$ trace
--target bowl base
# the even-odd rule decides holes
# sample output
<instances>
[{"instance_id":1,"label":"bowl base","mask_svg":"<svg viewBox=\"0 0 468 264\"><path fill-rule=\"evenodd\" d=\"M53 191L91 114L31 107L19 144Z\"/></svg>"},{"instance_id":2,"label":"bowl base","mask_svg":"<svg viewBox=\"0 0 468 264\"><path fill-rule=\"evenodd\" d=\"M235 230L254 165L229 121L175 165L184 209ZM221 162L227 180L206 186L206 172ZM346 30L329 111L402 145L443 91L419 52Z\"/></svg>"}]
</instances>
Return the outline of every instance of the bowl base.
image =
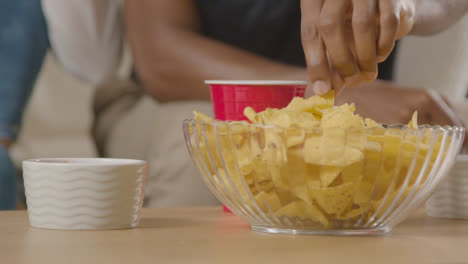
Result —
<instances>
[{"instance_id":1,"label":"bowl base","mask_svg":"<svg viewBox=\"0 0 468 264\"><path fill-rule=\"evenodd\" d=\"M367 229L344 229L340 230L336 229L337 230L323 229L324 230L316 229L298 229L280 228L276 228L260 226L256 226L252 225L251 227L253 231L268 233L277 234L303 235L322 235L345 236L366 236L383 235L391 232L393 227L387 226L379 228Z\"/></svg>"}]
</instances>

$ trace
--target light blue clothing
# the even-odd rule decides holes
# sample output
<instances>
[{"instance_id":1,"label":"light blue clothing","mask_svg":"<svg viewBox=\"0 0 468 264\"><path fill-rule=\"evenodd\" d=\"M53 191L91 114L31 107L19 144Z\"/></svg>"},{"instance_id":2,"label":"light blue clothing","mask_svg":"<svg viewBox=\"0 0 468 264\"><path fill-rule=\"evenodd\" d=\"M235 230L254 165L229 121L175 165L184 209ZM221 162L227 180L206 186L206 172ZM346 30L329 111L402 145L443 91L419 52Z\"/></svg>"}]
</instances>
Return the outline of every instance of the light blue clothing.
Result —
<instances>
[{"instance_id":1,"label":"light blue clothing","mask_svg":"<svg viewBox=\"0 0 468 264\"><path fill-rule=\"evenodd\" d=\"M2 1L0 12L0 137L15 140L18 134L26 104L31 92L49 46L46 23L42 10L40 0L15 0L11 1ZM16 203L17 189L17 173L5 148L0 147L0 210L15 208Z\"/></svg>"}]
</instances>

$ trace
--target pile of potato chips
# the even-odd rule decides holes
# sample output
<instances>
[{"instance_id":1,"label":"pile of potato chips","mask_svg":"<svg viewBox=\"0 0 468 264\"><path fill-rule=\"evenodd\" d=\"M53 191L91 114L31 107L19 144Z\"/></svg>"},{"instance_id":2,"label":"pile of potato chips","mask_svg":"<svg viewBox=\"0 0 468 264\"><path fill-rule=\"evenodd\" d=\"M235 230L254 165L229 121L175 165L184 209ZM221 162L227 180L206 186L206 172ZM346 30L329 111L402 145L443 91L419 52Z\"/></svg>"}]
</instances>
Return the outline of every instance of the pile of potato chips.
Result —
<instances>
[{"instance_id":1,"label":"pile of potato chips","mask_svg":"<svg viewBox=\"0 0 468 264\"><path fill-rule=\"evenodd\" d=\"M418 128L416 113L408 126L385 127L370 119L364 119L357 115L353 103L334 107L334 93L322 97L314 96L307 99L296 98L284 109L270 109L257 113L251 108L246 108L244 114L253 123L215 121L200 113L195 112L196 123L191 132L192 155L204 175L211 176L205 178L218 197L235 211L242 212L253 220L270 219L274 225L299 225L312 228L357 228L377 224L394 215L414 197L426 182L440 149L440 135L434 134L430 128Z\"/></svg>"}]
</instances>

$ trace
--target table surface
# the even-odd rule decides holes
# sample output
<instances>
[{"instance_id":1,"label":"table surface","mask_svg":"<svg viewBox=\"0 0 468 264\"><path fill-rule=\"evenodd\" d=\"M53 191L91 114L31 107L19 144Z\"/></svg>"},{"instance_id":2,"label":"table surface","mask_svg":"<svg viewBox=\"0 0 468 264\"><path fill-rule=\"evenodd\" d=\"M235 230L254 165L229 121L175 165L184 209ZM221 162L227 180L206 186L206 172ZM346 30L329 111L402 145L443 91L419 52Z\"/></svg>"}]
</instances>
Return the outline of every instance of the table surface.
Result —
<instances>
[{"instance_id":1,"label":"table surface","mask_svg":"<svg viewBox=\"0 0 468 264\"><path fill-rule=\"evenodd\" d=\"M0 212L0 263L136 263L287 263L297 263L301 262L316 263L446 263L455 264L468 263L468 221L437 219L425 216L424 211L420 210L394 229L391 235L371 237L296 236L259 233L251 231L248 224L234 215L223 213L221 208L211 207L210 208L164 209L143 209L140 227L135 229L104 231L64 231L37 229L29 226L26 211Z\"/></svg>"}]
</instances>

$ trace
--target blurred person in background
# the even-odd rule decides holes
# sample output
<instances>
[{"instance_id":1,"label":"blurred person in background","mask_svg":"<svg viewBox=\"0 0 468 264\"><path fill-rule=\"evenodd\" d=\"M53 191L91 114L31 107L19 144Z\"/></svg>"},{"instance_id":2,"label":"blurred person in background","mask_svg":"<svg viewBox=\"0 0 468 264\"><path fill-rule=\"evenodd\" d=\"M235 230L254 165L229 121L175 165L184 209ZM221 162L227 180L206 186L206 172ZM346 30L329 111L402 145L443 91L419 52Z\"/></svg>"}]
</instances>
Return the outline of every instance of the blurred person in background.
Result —
<instances>
[{"instance_id":1,"label":"blurred person in background","mask_svg":"<svg viewBox=\"0 0 468 264\"><path fill-rule=\"evenodd\" d=\"M208 89L202 82L206 79L297 79L321 81L306 69L307 61L310 69L325 62L323 48L328 52L336 47L343 47L342 35L331 42L315 46L310 44L311 39L301 31L301 1L284 0L273 3L267 0L246 0L234 1L192 0L154 1L149 0L125 1L123 8L118 1L77 1L43 0L44 10L48 21L50 40L57 58L66 70L88 82L99 86L95 98L94 110L96 115L94 134L98 148L103 156L145 159L150 162L145 205L155 207L205 205L217 203L197 175L186 149L181 130L181 121L190 116L193 109L207 113L211 112ZM421 123L453 124L459 121L453 111L427 91L414 89L383 81L377 81L351 89L345 89L337 101L357 101L357 109L368 109L363 115L388 123L400 123L409 121L409 113L417 109L423 113ZM424 16L428 24L437 23L444 26L430 33L444 29L463 15L452 10L461 7L461 2L453 1L451 6L440 5L443 16ZM131 47L134 62L128 65L128 77L117 73L125 52L124 27ZM330 77L323 75L318 77L330 78L329 85L338 90L345 80L341 75L336 84L332 80L343 66L337 61L327 57ZM389 55L379 68L379 79L392 80L393 55ZM353 80L352 85L376 77L377 71L373 75L365 74ZM396 32L394 37L384 43L392 44L387 52L393 50L393 45L397 37ZM316 64L312 54L319 55L320 60ZM404 1L383 1L379 2L400 3ZM319 93L324 93L323 89L313 88ZM406 9L393 7L395 12ZM308 55L304 56L303 45ZM324 3L328 1L310 1ZM393 25L392 30L399 25Z\"/></svg>"},{"instance_id":2,"label":"blurred person in background","mask_svg":"<svg viewBox=\"0 0 468 264\"><path fill-rule=\"evenodd\" d=\"M47 52L52 44L52 50L64 68L76 77L90 84L95 85L101 82L116 72L121 48L123 43L119 16L120 10L118 2L111 0L78 0L72 1L48 0L14 0L3 4L0 19L0 165L0 210L9 210L17 208L18 186L17 171L8 153L9 148L15 141L19 132L24 111ZM46 10L47 24L44 14Z\"/></svg>"},{"instance_id":3,"label":"blurred person in background","mask_svg":"<svg viewBox=\"0 0 468 264\"><path fill-rule=\"evenodd\" d=\"M468 2L463 0L442 1L438 0L416 1L404 0L357 1L285 0L241 0L237 1L209 0L136 1L126 0L123 7L126 33L133 54L134 78L128 83L117 81L101 85L96 102L96 121L95 134L99 148L104 156L123 157L130 155L148 160L150 165L147 188L147 206L175 206L209 204L212 197L204 196L181 134L181 123L194 109L207 113L211 112L209 88L202 82L207 79L251 79L312 80L313 88L318 94L333 88L340 90L350 75L352 85L361 84L353 89L344 89L336 102L356 102L359 113L385 123L407 123L415 109L420 112L420 123L461 125L461 120L437 93L403 86L393 83L394 44L397 39L407 34L434 34L447 28L462 17L468 7ZM314 87L317 81L326 82L327 88ZM377 66L379 80L371 83L359 84L377 78ZM352 15L348 12L351 2L354 6ZM339 60L344 49L346 60ZM351 32L352 39L343 32ZM351 56L356 51L357 57ZM353 69L348 72L348 65Z\"/></svg>"},{"instance_id":4,"label":"blurred person in background","mask_svg":"<svg viewBox=\"0 0 468 264\"><path fill-rule=\"evenodd\" d=\"M17 205L17 172L8 152L10 145L15 141L20 129L24 110L38 74L48 47L47 28L41 8L40 0L17 0L13 1L3 1L0 19L0 210L8 210L15 209Z\"/></svg>"},{"instance_id":5,"label":"blurred person in background","mask_svg":"<svg viewBox=\"0 0 468 264\"><path fill-rule=\"evenodd\" d=\"M191 99L209 100L209 91L203 83L203 79L310 79L315 93L324 94L333 86L339 91L345 83L354 85L373 80L378 76L380 80L392 80L394 57L393 49L397 39L411 33L416 35L435 34L447 28L461 18L468 8L468 2L463 0L440 1L398 0L363 1L342 0L332 1L316 0L278 1L273 4L266 0L242 0L234 2L201 0L154 1L143 0L139 1L126 1L125 10L126 25L135 60L135 67L138 79L147 92L159 101L169 101ZM398 97L406 95L415 99L414 105L409 106L400 100L390 102L398 109L416 110L418 100L431 100L425 92L401 89ZM396 115L373 117L393 123L409 120L409 116ZM377 88L383 86L387 88L393 85L376 82L369 85ZM426 123L446 123L448 120L422 120ZM441 111L436 107L430 107L421 111ZM365 99L367 93L357 92Z\"/></svg>"}]
</instances>

